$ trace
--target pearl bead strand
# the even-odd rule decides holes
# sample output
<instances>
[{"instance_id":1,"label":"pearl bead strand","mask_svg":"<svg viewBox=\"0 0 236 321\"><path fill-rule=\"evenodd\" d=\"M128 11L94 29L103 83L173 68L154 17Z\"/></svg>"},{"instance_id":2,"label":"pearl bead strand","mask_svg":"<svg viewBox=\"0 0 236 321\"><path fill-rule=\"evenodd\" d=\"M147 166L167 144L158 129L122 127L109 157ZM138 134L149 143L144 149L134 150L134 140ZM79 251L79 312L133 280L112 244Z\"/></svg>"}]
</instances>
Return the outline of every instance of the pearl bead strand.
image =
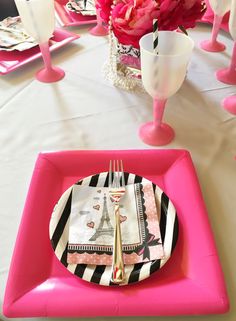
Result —
<instances>
[{"instance_id":1,"label":"pearl bead strand","mask_svg":"<svg viewBox=\"0 0 236 321\"><path fill-rule=\"evenodd\" d=\"M127 69L125 74L120 71L118 71L117 66L117 40L114 35L112 28L112 11L117 3L117 0L113 0L110 13L108 25L108 29L109 35L108 33L109 43L109 53L108 62L105 63L103 69L104 78L112 82L112 84L120 88L131 91L143 91L143 88L141 80L136 78L132 76L132 72Z\"/></svg>"}]
</instances>

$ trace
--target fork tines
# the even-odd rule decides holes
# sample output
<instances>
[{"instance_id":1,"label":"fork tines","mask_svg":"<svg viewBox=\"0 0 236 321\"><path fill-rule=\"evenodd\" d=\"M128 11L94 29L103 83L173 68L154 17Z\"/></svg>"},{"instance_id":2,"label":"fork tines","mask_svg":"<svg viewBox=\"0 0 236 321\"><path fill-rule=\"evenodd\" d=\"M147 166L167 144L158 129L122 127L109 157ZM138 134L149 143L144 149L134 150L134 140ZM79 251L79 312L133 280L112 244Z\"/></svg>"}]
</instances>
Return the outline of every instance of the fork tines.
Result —
<instances>
[{"instance_id":1,"label":"fork tines","mask_svg":"<svg viewBox=\"0 0 236 321\"><path fill-rule=\"evenodd\" d=\"M109 186L116 188L120 186L124 186L125 184L124 174L123 165L123 161L121 160L110 160L109 169Z\"/></svg>"}]
</instances>

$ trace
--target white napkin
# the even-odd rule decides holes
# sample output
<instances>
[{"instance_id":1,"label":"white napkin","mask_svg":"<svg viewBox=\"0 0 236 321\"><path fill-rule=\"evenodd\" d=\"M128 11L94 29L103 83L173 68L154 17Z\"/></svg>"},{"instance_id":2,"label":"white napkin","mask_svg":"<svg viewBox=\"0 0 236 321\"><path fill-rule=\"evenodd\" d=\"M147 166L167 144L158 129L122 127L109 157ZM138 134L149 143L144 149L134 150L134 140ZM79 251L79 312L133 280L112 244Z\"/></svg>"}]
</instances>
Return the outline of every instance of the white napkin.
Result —
<instances>
[{"instance_id":1,"label":"white napkin","mask_svg":"<svg viewBox=\"0 0 236 321\"><path fill-rule=\"evenodd\" d=\"M78 185L74 185L72 193L72 201L70 217L69 230L68 251L67 262L72 264L85 263L85 264L108 265L112 264L113 240L115 222L113 205L109 198L109 189L106 187L94 187ZM132 184L126 186L126 192L120 203L120 211L122 240L124 259L124 264L131 264L163 258L163 250L159 226L159 222L153 189L151 183L144 184Z\"/></svg>"},{"instance_id":2,"label":"white napkin","mask_svg":"<svg viewBox=\"0 0 236 321\"><path fill-rule=\"evenodd\" d=\"M6 18L2 21L0 21L0 50L9 51L17 50L20 51L26 50L36 46L37 44L33 38L31 36L27 35L22 25L20 17L10 17Z\"/></svg>"},{"instance_id":3,"label":"white napkin","mask_svg":"<svg viewBox=\"0 0 236 321\"><path fill-rule=\"evenodd\" d=\"M86 3L86 8L84 8L84 0L70 0L67 4L68 8L72 7L72 10L78 12L84 16L89 16L96 15L96 11L95 4L94 0L87 0Z\"/></svg>"}]
</instances>

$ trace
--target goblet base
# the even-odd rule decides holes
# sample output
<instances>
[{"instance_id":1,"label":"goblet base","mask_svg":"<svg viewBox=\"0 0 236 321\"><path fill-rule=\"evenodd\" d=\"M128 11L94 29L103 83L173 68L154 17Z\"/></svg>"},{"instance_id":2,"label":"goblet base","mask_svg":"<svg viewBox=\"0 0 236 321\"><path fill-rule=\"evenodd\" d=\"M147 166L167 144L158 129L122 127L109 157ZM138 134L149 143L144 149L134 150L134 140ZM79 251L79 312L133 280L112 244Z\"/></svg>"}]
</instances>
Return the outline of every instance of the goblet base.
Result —
<instances>
[{"instance_id":1,"label":"goblet base","mask_svg":"<svg viewBox=\"0 0 236 321\"><path fill-rule=\"evenodd\" d=\"M167 124L163 123L158 127L155 127L153 122L149 122L144 124L140 127L139 134L139 135L143 142L149 145L154 146L160 146L169 144L174 138L175 134L173 129Z\"/></svg>"},{"instance_id":2,"label":"goblet base","mask_svg":"<svg viewBox=\"0 0 236 321\"><path fill-rule=\"evenodd\" d=\"M39 70L36 74L36 79L40 81L41 82L49 83L56 82L62 79L65 75L65 72L60 68L55 66L50 69L42 68L44 69Z\"/></svg>"},{"instance_id":3,"label":"goblet base","mask_svg":"<svg viewBox=\"0 0 236 321\"><path fill-rule=\"evenodd\" d=\"M221 52L225 50L226 46L222 43L218 41L213 42L210 40L205 40L200 43L200 48L201 48L206 51L213 52Z\"/></svg>"},{"instance_id":4,"label":"goblet base","mask_svg":"<svg viewBox=\"0 0 236 321\"><path fill-rule=\"evenodd\" d=\"M236 85L236 72L234 71L235 72L230 71L230 69L228 68L224 68L226 69L221 69L216 72L216 78L220 81L224 83L232 85Z\"/></svg>"},{"instance_id":5,"label":"goblet base","mask_svg":"<svg viewBox=\"0 0 236 321\"><path fill-rule=\"evenodd\" d=\"M90 29L89 33L95 36L104 36L108 35L109 31L108 33L108 28L102 25L96 25L96 26L91 29Z\"/></svg>"},{"instance_id":6,"label":"goblet base","mask_svg":"<svg viewBox=\"0 0 236 321\"><path fill-rule=\"evenodd\" d=\"M231 96L227 97L222 101L222 107L230 113L234 115L236 115L236 95Z\"/></svg>"}]
</instances>

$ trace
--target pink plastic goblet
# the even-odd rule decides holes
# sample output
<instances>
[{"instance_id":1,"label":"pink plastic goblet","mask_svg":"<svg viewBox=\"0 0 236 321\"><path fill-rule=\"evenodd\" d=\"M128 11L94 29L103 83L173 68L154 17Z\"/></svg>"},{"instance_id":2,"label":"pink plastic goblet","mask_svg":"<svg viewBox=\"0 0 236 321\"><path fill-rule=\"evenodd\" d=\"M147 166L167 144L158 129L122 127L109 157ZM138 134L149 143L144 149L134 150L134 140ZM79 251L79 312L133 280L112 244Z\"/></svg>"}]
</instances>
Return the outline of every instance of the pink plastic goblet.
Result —
<instances>
[{"instance_id":1,"label":"pink plastic goblet","mask_svg":"<svg viewBox=\"0 0 236 321\"><path fill-rule=\"evenodd\" d=\"M231 4L229 22L229 30L234 42L233 50L230 64L228 68L221 69L216 72L216 76L218 80L224 83L234 85L236 84L236 0L232 0Z\"/></svg>"},{"instance_id":2,"label":"pink plastic goblet","mask_svg":"<svg viewBox=\"0 0 236 321\"><path fill-rule=\"evenodd\" d=\"M153 99L153 121L144 124L140 127L139 134L140 138L148 145L157 146L165 145L171 142L174 137L174 130L167 124L162 121L167 100L171 96L176 93L181 86L186 75L187 68L191 55L195 43L186 35L178 32L166 31L159 31L158 55L153 52L153 34L150 33L142 37L140 41L141 57L141 67L142 81L145 89Z\"/></svg>"},{"instance_id":3,"label":"pink plastic goblet","mask_svg":"<svg viewBox=\"0 0 236 321\"><path fill-rule=\"evenodd\" d=\"M65 74L63 70L58 67L52 66L50 53L49 48L49 39L52 35L55 27L55 23L54 0L15 0L16 5L26 32L34 38L39 44L45 66L45 67L36 73L36 77L39 81L48 83L53 82L59 81L63 78Z\"/></svg>"},{"instance_id":4,"label":"pink plastic goblet","mask_svg":"<svg viewBox=\"0 0 236 321\"><path fill-rule=\"evenodd\" d=\"M209 2L212 9L214 13L214 18L211 36L211 40L205 40L200 43L200 46L203 50L211 52L220 52L225 50L225 45L217 40L217 38L220 28L221 23L224 15L230 8L230 0L210 0Z\"/></svg>"},{"instance_id":5,"label":"pink plastic goblet","mask_svg":"<svg viewBox=\"0 0 236 321\"><path fill-rule=\"evenodd\" d=\"M220 81L227 84L235 85L236 83L236 40L234 43L232 57L231 56L231 61L229 67L221 69L216 72L216 78Z\"/></svg>"},{"instance_id":6,"label":"pink plastic goblet","mask_svg":"<svg viewBox=\"0 0 236 321\"><path fill-rule=\"evenodd\" d=\"M104 36L108 35L108 30L107 25L106 27L103 23L103 21L101 17L101 9L96 6L97 23L96 26L89 30L90 34L94 35L95 36Z\"/></svg>"},{"instance_id":7,"label":"pink plastic goblet","mask_svg":"<svg viewBox=\"0 0 236 321\"><path fill-rule=\"evenodd\" d=\"M222 102L222 107L230 113L234 115L236 115L236 95L231 95L233 96L229 96L225 98Z\"/></svg>"}]
</instances>

